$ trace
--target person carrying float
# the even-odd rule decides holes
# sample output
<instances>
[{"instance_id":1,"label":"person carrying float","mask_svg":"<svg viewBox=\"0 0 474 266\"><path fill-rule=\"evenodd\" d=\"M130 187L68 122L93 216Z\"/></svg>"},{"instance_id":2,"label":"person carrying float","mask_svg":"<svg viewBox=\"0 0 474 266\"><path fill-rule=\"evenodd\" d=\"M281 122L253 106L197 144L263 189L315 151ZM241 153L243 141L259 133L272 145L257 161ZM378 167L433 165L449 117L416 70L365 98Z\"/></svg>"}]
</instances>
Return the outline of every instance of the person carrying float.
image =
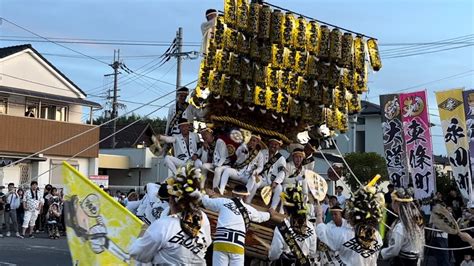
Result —
<instances>
[{"instance_id":1,"label":"person carrying float","mask_svg":"<svg viewBox=\"0 0 474 266\"><path fill-rule=\"evenodd\" d=\"M201 209L199 186L201 175L200 169L192 168L188 167L188 169L180 170L179 174L166 180L169 196L169 201L170 215L162 217L151 224L142 235L131 246L129 251L130 255L138 261L144 263L151 263L155 265L206 265L205 257L206 251L211 242L211 232L209 220L206 215ZM185 175L180 174L184 172Z\"/></svg>"},{"instance_id":2,"label":"person carrying float","mask_svg":"<svg viewBox=\"0 0 474 266\"><path fill-rule=\"evenodd\" d=\"M278 260L277 265L314 265L317 257L316 249L317 239L313 223L308 220L308 206L305 204L301 186L288 187L281 195L283 205L285 212L289 217L285 218L284 221L275 228L268 257L272 261Z\"/></svg>"},{"instance_id":3,"label":"person carrying float","mask_svg":"<svg viewBox=\"0 0 474 266\"><path fill-rule=\"evenodd\" d=\"M252 134L248 143L242 145L242 149L238 149L236 152L237 157L236 161L233 166L225 169L224 170L218 183L218 189L220 194L224 194L226 186L228 182L229 178L233 180L239 181L245 184L247 183L250 176L257 174L256 170L257 170L259 164L262 165L262 170L264 164L263 157L257 157L261 149L266 146L262 143L260 136ZM262 159L259 163L258 159Z\"/></svg>"},{"instance_id":4,"label":"person carrying float","mask_svg":"<svg viewBox=\"0 0 474 266\"><path fill-rule=\"evenodd\" d=\"M381 236L377 230L379 222L382 220L384 202L382 193L377 193L375 188L372 184L376 182L370 182L367 186L363 187L356 191L346 205L346 210L350 227L345 227L341 226L336 229L332 226L323 223L323 217L322 210L320 205L316 205L315 211L317 215L316 220L316 232L318 239L326 245L332 251L338 252L341 263L338 265L365 266L376 266L378 254L383 244Z\"/></svg>"},{"instance_id":5,"label":"person carrying float","mask_svg":"<svg viewBox=\"0 0 474 266\"><path fill-rule=\"evenodd\" d=\"M273 138L268 141L268 149L264 149L259 152L257 161L263 161L265 165L260 165L256 172L257 174L250 177L247 183L247 187L250 193L249 197L248 197L246 202L250 204L258 189L267 186L271 186L273 194L271 202L270 209L275 210L280 202L280 195L282 191L282 183L284 180L285 176L286 158L279 152L283 141Z\"/></svg>"},{"instance_id":6,"label":"person carrying float","mask_svg":"<svg viewBox=\"0 0 474 266\"><path fill-rule=\"evenodd\" d=\"M248 204L244 203L245 199L249 194L245 185L237 185L232 192L234 198L211 198L207 195L202 196L202 202L205 208L218 213L217 225L214 237L212 264L221 266L224 265L244 265L245 240L247 232L251 222L261 223L270 220L270 213L258 211ZM208 190L208 194L214 196L215 194L212 190Z\"/></svg>"}]
</instances>

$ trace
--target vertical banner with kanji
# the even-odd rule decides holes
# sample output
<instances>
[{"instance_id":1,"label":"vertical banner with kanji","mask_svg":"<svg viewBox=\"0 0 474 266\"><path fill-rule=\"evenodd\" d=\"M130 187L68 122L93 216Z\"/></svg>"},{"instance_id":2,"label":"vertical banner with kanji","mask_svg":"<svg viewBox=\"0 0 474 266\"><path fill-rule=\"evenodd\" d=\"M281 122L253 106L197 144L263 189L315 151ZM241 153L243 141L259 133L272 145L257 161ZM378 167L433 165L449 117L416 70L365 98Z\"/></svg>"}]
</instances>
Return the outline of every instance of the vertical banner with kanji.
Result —
<instances>
[{"instance_id":1,"label":"vertical banner with kanji","mask_svg":"<svg viewBox=\"0 0 474 266\"><path fill-rule=\"evenodd\" d=\"M469 200L469 197L471 189L471 178L469 160L469 145L466 128L466 123L463 100L463 89L454 89L449 91L436 92L439 113L447 152L454 178L463 197Z\"/></svg>"},{"instance_id":2,"label":"vertical banner with kanji","mask_svg":"<svg viewBox=\"0 0 474 266\"><path fill-rule=\"evenodd\" d=\"M381 108L383 108L382 122L384 150L388 173L390 182L396 187L407 187L409 183L406 150L403 133L403 127L401 119L401 108L399 96L398 94L391 94L389 95L381 95L380 100Z\"/></svg>"},{"instance_id":3,"label":"vertical banner with kanji","mask_svg":"<svg viewBox=\"0 0 474 266\"><path fill-rule=\"evenodd\" d=\"M432 142L429 125L428 109L425 90L418 92L400 94L400 101L402 108L402 118L404 133L404 138L406 145L408 164L415 191L415 197L418 199L424 199L430 197L435 188L435 179L433 159L432 148Z\"/></svg>"},{"instance_id":4,"label":"vertical banner with kanji","mask_svg":"<svg viewBox=\"0 0 474 266\"><path fill-rule=\"evenodd\" d=\"M471 175L471 179L472 181L472 176L474 172L474 90L466 90L468 91L463 91L464 109L465 114L466 118L466 126L467 134L469 145L470 163Z\"/></svg>"}]
</instances>

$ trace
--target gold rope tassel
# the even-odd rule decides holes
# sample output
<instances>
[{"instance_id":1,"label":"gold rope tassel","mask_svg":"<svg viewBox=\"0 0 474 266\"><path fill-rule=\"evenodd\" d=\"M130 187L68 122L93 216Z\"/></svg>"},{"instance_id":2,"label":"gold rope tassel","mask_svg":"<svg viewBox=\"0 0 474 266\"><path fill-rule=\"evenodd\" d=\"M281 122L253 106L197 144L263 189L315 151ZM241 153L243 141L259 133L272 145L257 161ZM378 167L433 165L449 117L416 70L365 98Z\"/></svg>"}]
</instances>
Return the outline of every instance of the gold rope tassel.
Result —
<instances>
[{"instance_id":1,"label":"gold rope tassel","mask_svg":"<svg viewBox=\"0 0 474 266\"><path fill-rule=\"evenodd\" d=\"M261 128L242 122L234 118L226 116L219 116L211 115L211 120L222 122L230 123L242 128L252 131L252 132L279 138L286 143L291 143L290 139L289 139L284 135L275 131Z\"/></svg>"}]
</instances>

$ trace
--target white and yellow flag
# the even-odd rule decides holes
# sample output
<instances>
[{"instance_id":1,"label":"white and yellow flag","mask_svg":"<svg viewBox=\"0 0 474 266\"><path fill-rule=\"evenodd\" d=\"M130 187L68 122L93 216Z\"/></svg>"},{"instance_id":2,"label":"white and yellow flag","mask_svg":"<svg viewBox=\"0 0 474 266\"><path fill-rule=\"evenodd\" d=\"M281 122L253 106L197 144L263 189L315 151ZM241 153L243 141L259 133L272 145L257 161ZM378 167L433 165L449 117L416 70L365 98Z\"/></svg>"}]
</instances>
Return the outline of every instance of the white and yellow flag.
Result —
<instances>
[{"instance_id":1,"label":"white and yellow flag","mask_svg":"<svg viewBox=\"0 0 474 266\"><path fill-rule=\"evenodd\" d=\"M67 235L69 247L74 265L135 265L128 252L130 246L140 233L143 223L115 200L66 162L63 162L63 170L65 221L67 229Z\"/></svg>"}]
</instances>

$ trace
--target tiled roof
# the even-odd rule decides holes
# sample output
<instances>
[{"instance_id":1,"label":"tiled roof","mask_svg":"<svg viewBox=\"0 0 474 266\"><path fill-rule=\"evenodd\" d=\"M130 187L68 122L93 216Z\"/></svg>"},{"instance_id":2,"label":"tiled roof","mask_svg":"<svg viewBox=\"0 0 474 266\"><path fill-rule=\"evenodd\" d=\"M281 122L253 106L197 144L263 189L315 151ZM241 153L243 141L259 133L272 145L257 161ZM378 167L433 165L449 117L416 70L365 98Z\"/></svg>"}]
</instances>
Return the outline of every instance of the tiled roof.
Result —
<instances>
[{"instance_id":1,"label":"tiled roof","mask_svg":"<svg viewBox=\"0 0 474 266\"><path fill-rule=\"evenodd\" d=\"M145 143L145 146L149 146L152 144L151 137L154 133L153 129L149 123L141 123L139 122L117 133L115 139L116 144L114 148L136 148L137 144ZM100 128L100 139L103 139L111 135L113 131L112 123L108 123L110 124L105 125ZM112 136L106 140L100 143L99 146L100 149L106 149L112 147ZM128 125L117 125L117 131L127 126Z\"/></svg>"},{"instance_id":2,"label":"tiled roof","mask_svg":"<svg viewBox=\"0 0 474 266\"><path fill-rule=\"evenodd\" d=\"M0 48L0 58L2 58L18 53L27 49L30 49L52 68L60 75L85 96L87 96L87 94L83 91L73 82L65 75L51 63L36 50L33 48L31 44L24 44L22 45L12 46Z\"/></svg>"},{"instance_id":3,"label":"tiled roof","mask_svg":"<svg viewBox=\"0 0 474 266\"><path fill-rule=\"evenodd\" d=\"M362 100L361 102L362 110L360 114L363 115L369 115L376 114L381 115L381 110L380 105L375 104L367 101Z\"/></svg>"}]
</instances>

